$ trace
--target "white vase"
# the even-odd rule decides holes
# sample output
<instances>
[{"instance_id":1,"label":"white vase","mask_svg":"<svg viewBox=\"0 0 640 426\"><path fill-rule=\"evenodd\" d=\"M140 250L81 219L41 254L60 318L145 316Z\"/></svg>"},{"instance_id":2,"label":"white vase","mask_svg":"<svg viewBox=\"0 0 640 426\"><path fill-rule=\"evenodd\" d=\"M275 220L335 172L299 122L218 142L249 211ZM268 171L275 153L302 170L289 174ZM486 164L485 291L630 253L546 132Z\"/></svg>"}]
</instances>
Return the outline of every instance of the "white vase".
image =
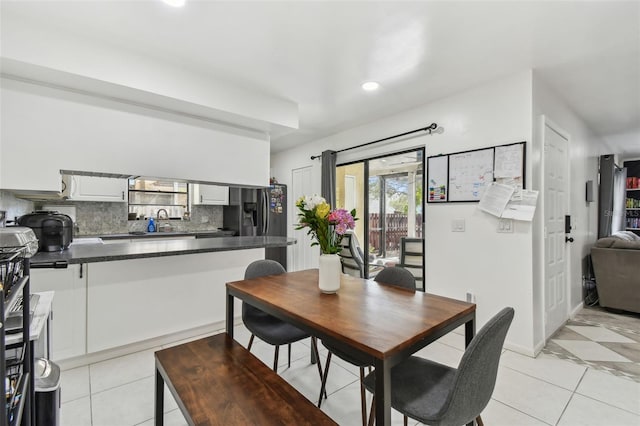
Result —
<instances>
[{"instance_id":1,"label":"white vase","mask_svg":"<svg viewBox=\"0 0 640 426\"><path fill-rule=\"evenodd\" d=\"M324 293L336 293L339 289L342 270L339 254L321 254L319 261L319 289Z\"/></svg>"}]
</instances>

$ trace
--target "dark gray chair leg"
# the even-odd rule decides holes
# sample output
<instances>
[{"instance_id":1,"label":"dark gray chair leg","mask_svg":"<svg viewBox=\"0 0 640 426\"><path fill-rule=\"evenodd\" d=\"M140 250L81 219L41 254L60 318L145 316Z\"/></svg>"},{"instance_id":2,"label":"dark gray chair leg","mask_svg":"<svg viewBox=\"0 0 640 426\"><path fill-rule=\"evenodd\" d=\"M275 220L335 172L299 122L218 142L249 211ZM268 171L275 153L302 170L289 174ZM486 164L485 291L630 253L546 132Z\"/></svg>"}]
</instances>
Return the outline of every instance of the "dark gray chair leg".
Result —
<instances>
[{"instance_id":1,"label":"dark gray chair leg","mask_svg":"<svg viewBox=\"0 0 640 426\"><path fill-rule=\"evenodd\" d=\"M364 367L359 367L360 381L361 404L361 410L362 422L363 426L367 426L367 416L366 399L365 388L363 383L364 379Z\"/></svg>"},{"instance_id":2,"label":"dark gray chair leg","mask_svg":"<svg viewBox=\"0 0 640 426\"><path fill-rule=\"evenodd\" d=\"M328 374L331 361L332 353L330 350L328 353L324 374L322 376L322 381L319 399L318 404L318 408L322 407L321 406L322 400L323 395L324 395L326 399L326 381Z\"/></svg>"},{"instance_id":3,"label":"dark gray chair leg","mask_svg":"<svg viewBox=\"0 0 640 426\"><path fill-rule=\"evenodd\" d=\"M288 346L288 368L292 367L291 366L291 343L289 343Z\"/></svg>"},{"instance_id":4,"label":"dark gray chair leg","mask_svg":"<svg viewBox=\"0 0 640 426\"><path fill-rule=\"evenodd\" d=\"M318 348L317 343L317 338L312 336L311 341L312 349L316 359L316 364L318 369L319 375L321 381L322 383L323 377L322 368L320 360ZM327 398L327 394L325 389L324 394L325 399Z\"/></svg>"},{"instance_id":5,"label":"dark gray chair leg","mask_svg":"<svg viewBox=\"0 0 640 426\"><path fill-rule=\"evenodd\" d=\"M252 334L249 341L248 347L248 351L250 351L254 340L255 335L253 334Z\"/></svg>"},{"instance_id":6,"label":"dark gray chair leg","mask_svg":"<svg viewBox=\"0 0 640 426\"><path fill-rule=\"evenodd\" d=\"M278 361L279 353L279 346L275 346L274 363L273 368L274 372L278 373L277 372Z\"/></svg>"}]
</instances>

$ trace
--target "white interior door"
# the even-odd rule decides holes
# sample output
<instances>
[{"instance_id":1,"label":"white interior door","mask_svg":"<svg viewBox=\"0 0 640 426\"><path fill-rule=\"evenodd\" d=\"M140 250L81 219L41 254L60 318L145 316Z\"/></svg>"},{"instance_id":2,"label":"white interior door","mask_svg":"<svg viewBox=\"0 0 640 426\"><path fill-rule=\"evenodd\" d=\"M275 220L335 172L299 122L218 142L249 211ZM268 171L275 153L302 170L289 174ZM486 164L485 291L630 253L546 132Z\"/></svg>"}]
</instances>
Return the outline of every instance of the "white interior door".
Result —
<instances>
[{"instance_id":1,"label":"white interior door","mask_svg":"<svg viewBox=\"0 0 640 426\"><path fill-rule=\"evenodd\" d=\"M568 320L568 254L569 250L565 238L565 215L568 215L568 138L555 126L545 120L544 127L544 157L543 161L544 175L544 214L545 222L544 229L545 247L544 251L545 263L545 285L544 289L545 305L545 337L548 338Z\"/></svg>"},{"instance_id":2,"label":"white interior door","mask_svg":"<svg viewBox=\"0 0 640 426\"><path fill-rule=\"evenodd\" d=\"M290 234L297 239L297 243L291 246L290 252L292 257L289 263L289 271L295 271L313 268L317 266L312 264L310 260L314 258L312 251L317 248L311 248L311 240L307 233L307 229L296 230L298 223L298 210L295 204L298 199L303 196L312 194L312 166L292 170L292 181L290 198L291 202L291 222L292 230Z\"/></svg>"}]
</instances>

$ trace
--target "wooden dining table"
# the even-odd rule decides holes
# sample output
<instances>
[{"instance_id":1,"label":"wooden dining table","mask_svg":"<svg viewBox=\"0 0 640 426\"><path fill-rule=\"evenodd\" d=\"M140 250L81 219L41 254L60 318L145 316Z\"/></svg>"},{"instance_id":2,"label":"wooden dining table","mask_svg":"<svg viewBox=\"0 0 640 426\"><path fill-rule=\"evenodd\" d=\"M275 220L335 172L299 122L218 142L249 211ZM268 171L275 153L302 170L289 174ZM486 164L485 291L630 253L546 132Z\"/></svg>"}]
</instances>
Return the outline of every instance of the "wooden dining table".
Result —
<instances>
[{"instance_id":1,"label":"wooden dining table","mask_svg":"<svg viewBox=\"0 0 640 426\"><path fill-rule=\"evenodd\" d=\"M375 367L375 419L378 426L391 425L391 368L432 342L462 325L465 325L465 344L469 344L475 334L475 304L423 292L403 289L371 280L342 275L340 288L336 294L323 294L318 287L318 269L305 270L226 283L227 300L226 307L226 332L233 337L234 323L234 297L239 299L294 325L338 348L357 359Z\"/></svg>"}]
</instances>

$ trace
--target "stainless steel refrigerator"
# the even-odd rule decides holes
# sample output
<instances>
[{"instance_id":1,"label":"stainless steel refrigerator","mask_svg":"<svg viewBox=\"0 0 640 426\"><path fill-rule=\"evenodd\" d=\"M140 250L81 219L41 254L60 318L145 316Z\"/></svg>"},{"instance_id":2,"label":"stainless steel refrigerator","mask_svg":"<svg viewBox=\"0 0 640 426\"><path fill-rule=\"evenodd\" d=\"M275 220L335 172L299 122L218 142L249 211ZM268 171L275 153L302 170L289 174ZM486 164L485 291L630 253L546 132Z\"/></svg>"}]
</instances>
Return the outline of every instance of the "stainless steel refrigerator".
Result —
<instances>
[{"instance_id":1,"label":"stainless steel refrigerator","mask_svg":"<svg viewBox=\"0 0 640 426\"><path fill-rule=\"evenodd\" d=\"M287 236L287 185L274 184L264 189L236 188L231 188L229 205L223 208L223 225L225 229L232 230L241 236ZM287 247L271 247L265 249L265 258L277 261L287 268Z\"/></svg>"}]
</instances>

